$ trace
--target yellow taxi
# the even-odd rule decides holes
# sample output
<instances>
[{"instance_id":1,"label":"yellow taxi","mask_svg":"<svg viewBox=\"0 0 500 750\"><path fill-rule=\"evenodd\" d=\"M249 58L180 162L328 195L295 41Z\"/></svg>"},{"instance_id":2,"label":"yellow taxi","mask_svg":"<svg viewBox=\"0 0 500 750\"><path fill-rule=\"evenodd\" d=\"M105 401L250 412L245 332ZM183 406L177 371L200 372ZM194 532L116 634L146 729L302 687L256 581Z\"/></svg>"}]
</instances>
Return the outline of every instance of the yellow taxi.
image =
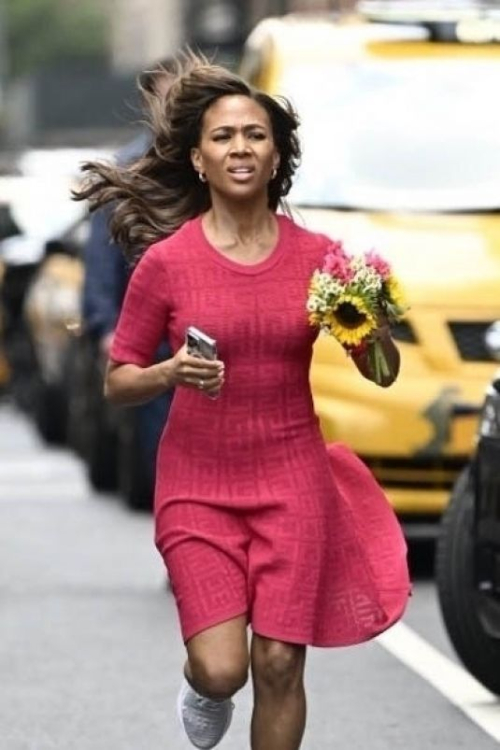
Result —
<instances>
[{"instance_id":1,"label":"yellow taxi","mask_svg":"<svg viewBox=\"0 0 500 750\"><path fill-rule=\"evenodd\" d=\"M485 333L500 316L500 111L495 93L500 79L500 22L462 4L458 16L407 0L402 3L362 2L358 16L344 19L298 15L264 19L249 36L241 62L241 75L269 93L287 95L300 114L303 159L289 198L296 218L309 228L343 240L349 251L377 250L390 261L403 286L410 309L405 319L394 331L403 358L399 380L390 389L382 389L359 377L338 343L322 335L317 342L311 374L314 399L325 439L345 441L372 467L410 534L432 534L457 474L472 451L477 417L485 386L496 367L485 343Z\"/></svg>"}]
</instances>

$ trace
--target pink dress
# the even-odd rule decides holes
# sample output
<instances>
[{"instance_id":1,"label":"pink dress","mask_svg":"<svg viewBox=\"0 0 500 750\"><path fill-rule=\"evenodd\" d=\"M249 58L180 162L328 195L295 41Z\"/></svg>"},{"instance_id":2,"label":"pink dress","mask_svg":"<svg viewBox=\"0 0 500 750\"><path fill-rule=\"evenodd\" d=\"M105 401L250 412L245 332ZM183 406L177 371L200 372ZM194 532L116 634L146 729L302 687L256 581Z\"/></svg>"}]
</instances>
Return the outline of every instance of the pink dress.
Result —
<instances>
[{"instance_id":1,"label":"pink dress","mask_svg":"<svg viewBox=\"0 0 500 750\"><path fill-rule=\"evenodd\" d=\"M156 544L168 569L179 612L183 636L186 641L200 631L239 615L246 615L255 633L279 640L320 646L341 645L363 640L362 619L367 616L367 594L363 571L351 570L346 577L345 552L349 540L338 541L337 490L315 412L309 384L309 369L316 332L308 323L306 303L310 275L321 264L329 239L305 230L284 216L279 216L279 240L267 259L254 265L243 265L226 258L205 239L200 218L189 221L171 237L148 248L133 274L116 331L111 356L115 362L150 366L161 337L166 334L175 352L183 343L187 326L195 325L217 340L219 358L225 362L226 379L221 395L214 401L196 389L177 387L158 453L155 504ZM379 620L383 630L385 613L372 601L368 616Z\"/></svg>"}]
</instances>

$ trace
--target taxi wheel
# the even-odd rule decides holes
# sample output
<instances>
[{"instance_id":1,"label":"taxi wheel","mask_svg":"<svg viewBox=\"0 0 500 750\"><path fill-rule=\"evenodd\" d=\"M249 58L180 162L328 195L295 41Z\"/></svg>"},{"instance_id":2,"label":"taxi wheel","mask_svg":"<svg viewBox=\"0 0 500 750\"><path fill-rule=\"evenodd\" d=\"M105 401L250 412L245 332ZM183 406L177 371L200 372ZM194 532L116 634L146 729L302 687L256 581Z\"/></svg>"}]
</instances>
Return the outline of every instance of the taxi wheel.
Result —
<instances>
[{"instance_id":1,"label":"taxi wheel","mask_svg":"<svg viewBox=\"0 0 500 750\"><path fill-rule=\"evenodd\" d=\"M459 658L474 677L493 693L500 695L500 640L491 637L484 629L479 614L479 599L481 595L474 586L474 549L473 526L474 500L473 487L470 470L466 468L459 477L454 487L449 505L443 516L436 551L436 580L439 603L447 632Z\"/></svg>"}]
</instances>

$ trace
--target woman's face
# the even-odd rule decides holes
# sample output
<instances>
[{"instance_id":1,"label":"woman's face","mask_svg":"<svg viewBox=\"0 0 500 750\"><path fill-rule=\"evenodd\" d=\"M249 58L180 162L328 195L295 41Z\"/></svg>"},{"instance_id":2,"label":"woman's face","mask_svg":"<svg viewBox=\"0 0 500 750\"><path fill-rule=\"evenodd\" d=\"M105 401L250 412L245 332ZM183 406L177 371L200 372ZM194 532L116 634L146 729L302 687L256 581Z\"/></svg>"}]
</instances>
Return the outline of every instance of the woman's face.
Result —
<instances>
[{"instance_id":1,"label":"woman's face","mask_svg":"<svg viewBox=\"0 0 500 750\"><path fill-rule=\"evenodd\" d=\"M212 190L228 198L248 199L267 192L268 183L272 179L273 171L279 165L279 156L274 143L271 124L268 114L262 106L247 96L239 95L228 95L220 98L207 109L203 117L201 137L198 147L192 149L191 157L194 168L205 176Z\"/></svg>"}]
</instances>

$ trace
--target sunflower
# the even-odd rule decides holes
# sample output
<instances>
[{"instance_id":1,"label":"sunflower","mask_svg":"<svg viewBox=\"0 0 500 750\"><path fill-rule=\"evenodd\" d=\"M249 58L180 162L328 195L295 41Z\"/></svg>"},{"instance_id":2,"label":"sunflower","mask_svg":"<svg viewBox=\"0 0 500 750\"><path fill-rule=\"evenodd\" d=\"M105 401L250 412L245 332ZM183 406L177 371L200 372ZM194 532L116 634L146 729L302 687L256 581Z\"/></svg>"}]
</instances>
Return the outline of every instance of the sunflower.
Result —
<instances>
[{"instance_id":1,"label":"sunflower","mask_svg":"<svg viewBox=\"0 0 500 750\"><path fill-rule=\"evenodd\" d=\"M407 307L401 285L394 275L390 275L385 284L390 303L396 307L398 311L403 312Z\"/></svg>"},{"instance_id":2,"label":"sunflower","mask_svg":"<svg viewBox=\"0 0 500 750\"><path fill-rule=\"evenodd\" d=\"M328 317L328 322L331 333L343 346L358 346L376 327L376 320L366 305L362 297L352 294L345 294L340 296L334 307Z\"/></svg>"}]
</instances>

